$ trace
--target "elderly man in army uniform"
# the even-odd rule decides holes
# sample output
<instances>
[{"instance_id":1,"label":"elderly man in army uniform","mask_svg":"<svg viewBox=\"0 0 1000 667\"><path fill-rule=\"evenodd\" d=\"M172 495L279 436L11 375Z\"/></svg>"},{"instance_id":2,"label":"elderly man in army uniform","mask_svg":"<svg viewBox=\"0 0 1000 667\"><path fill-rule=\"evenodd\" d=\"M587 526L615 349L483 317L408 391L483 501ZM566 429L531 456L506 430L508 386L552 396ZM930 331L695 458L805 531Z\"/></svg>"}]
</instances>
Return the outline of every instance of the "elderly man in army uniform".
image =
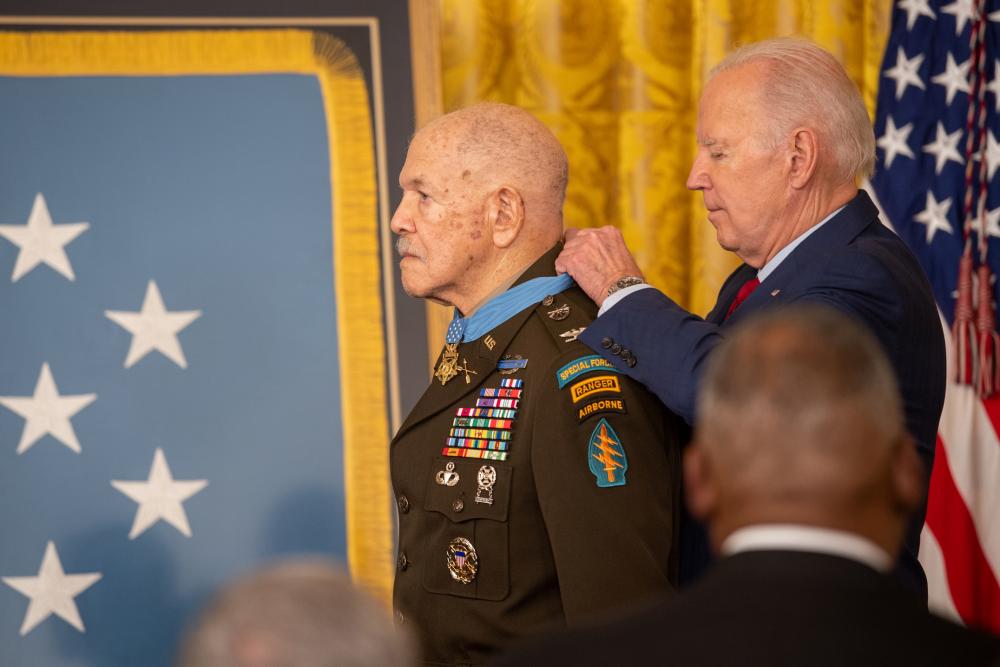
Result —
<instances>
[{"instance_id":1,"label":"elderly man in army uniform","mask_svg":"<svg viewBox=\"0 0 1000 667\"><path fill-rule=\"evenodd\" d=\"M391 470L399 512L398 566L393 594L397 620L416 629L426 663L447 665L478 664L517 638L633 606L670 591L674 577L679 491L679 422L654 397L576 339L595 316L595 306L567 275L555 275L554 260L561 248L562 209L567 177L566 155L554 136L532 115L507 105L481 104L443 116L422 129L412 141L399 181L404 193L392 220L406 293L454 307L455 314L429 386L391 443ZM636 363L630 351L621 349L622 359Z\"/></svg>"}]
</instances>

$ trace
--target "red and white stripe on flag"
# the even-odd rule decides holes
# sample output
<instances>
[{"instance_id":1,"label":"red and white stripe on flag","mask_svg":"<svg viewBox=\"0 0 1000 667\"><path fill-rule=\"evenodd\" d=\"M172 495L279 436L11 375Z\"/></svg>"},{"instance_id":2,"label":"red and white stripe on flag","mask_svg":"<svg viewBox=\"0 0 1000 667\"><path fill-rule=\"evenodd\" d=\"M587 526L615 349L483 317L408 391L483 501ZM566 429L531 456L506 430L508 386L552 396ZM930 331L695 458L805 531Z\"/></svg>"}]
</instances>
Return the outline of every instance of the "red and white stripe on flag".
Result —
<instances>
[{"instance_id":1,"label":"red and white stripe on flag","mask_svg":"<svg viewBox=\"0 0 1000 667\"><path fill-rule=\"evenodd\" d=\"M1000 395L981 400L973 386L950 382L940 425L934 468L932 472L925 526L921 538L920 559L928 578L930 606L936 611L973 625L988 627L1000 633L1000 587L997 575L1000 570L1000 427ZM948 339L949 366L955 363L954 347Z\"/></svg>"},{"instance_id":2,"label":"red and white stripe on flag","mask_svg":"<svg viewBox=\"0 0 1000 667\"><path fill-rule=\"evenodd\" d=\"M878 162L869 189L883 217L910 246L930 280L948 342L949 379L930 484L927 513L919 557L928 577L930 607L967 623L1000 632L1000 403L997 393L996 281L1000 265L1000 99L1000 12L980 0L945 3L908 0L895 4L880 77L875 123Z\"/></svg>"}]
</instances>

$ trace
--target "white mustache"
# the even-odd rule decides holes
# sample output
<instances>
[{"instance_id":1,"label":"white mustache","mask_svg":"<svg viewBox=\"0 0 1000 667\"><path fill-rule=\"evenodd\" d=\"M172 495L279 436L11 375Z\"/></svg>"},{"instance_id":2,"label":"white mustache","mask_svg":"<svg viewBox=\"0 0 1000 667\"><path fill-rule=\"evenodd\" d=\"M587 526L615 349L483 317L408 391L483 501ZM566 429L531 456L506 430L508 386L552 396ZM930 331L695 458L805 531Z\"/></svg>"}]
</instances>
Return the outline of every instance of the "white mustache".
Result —
<instances>
[{"instance_id":1,"label":"white mustache","mask_svg":"<svg viewBox=\"0 0 1000 667\"><path fill-rule=\"evenodd\" d=\"M396 242L396 251L399 256L408 255L414 256L419 258L418 254L412 251L412 243L408 237L399 237Z\"/></svg>"}]
</instances>

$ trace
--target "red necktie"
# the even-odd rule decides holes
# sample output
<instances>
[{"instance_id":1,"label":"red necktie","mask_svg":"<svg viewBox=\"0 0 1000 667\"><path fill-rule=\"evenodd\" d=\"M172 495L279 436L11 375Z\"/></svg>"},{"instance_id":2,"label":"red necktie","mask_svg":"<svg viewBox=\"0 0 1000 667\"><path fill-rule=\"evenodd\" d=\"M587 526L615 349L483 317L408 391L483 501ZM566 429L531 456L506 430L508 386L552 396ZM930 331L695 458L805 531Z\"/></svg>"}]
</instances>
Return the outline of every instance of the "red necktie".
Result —
<instances>
[{"instance_id":1,"label":"red necktie","mask_svg":"<svg viewBox=\"0 0 1000 667\"><path fill-rule=\"evenodd\" d=\"M738 292L736 297L731 304L724 319L724 321L730 317L740 304L742 304L756 288L761 284L757 276L744 283Z\"/></svg>"}]
</instances>

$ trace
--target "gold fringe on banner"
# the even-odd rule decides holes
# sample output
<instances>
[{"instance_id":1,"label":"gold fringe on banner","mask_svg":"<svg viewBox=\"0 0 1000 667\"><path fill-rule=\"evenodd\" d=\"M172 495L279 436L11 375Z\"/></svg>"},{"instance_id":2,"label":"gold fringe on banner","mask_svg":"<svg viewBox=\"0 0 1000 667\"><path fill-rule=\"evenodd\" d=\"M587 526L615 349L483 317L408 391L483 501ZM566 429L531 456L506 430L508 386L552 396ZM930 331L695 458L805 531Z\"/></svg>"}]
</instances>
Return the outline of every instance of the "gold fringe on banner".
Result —
<instances>
[{"instance_id":1,"label":"gold fringe on banner","mask_svg":"<svg viewBox=\"0 0 1000 667\"><path fill-rule=\"evenodd\" d=\"M374 148L368 98L363 74L352 51L342 42L327 35L304 30L206 30L172 31L0 32L0 76L95 76L220 75L295 73L317 76L322 94L328 133L331 171L334 282L338 332L343 423L347 538L349 566L354 580L386 602L390 600L393 572L393 525L388 473L388 422L385 377L386 352L383 338L372 333L383 330L380 277Z\"/></svg>"}]
</instances>

